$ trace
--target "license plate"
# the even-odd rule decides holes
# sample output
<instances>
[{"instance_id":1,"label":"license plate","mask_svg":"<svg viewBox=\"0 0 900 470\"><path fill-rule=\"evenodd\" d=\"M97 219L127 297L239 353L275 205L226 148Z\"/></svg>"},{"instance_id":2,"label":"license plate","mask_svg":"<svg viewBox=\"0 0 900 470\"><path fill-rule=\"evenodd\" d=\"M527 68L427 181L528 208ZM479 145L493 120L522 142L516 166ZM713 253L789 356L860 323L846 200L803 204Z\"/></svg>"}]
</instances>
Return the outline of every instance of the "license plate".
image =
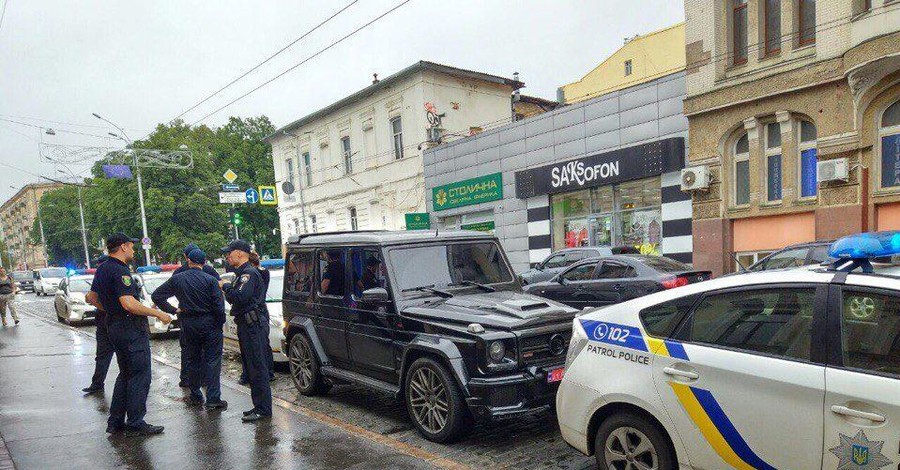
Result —
<instances>
[{"instance_id":1,"label":"license plate","mask_svg":"<svg viewBox=\"0 0 900 470\"><path fill-rule=\"evenodd\" d=\"M562 380L564 373L565 368L558 368L553 370L552 370L547 373L547 383L553 383L558 382Z\"/></svg>"}]
</instances>

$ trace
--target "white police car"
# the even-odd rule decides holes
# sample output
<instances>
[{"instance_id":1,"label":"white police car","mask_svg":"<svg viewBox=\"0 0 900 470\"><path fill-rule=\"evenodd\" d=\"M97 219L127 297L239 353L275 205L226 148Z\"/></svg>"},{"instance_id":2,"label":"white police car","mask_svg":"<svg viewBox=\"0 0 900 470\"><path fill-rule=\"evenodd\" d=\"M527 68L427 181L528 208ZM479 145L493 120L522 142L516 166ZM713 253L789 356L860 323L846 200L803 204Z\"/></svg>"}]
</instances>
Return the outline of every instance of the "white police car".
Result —
<instances>
[{"instance_id":1,"label":"white police car","mask_svg":"<svg viewBox=\"0 0 900 470\"><path fill-rule=\"evenodd\" d=\"M868 270L867 257L900 253L900 232L848 236L832 245L832 254L839 259L834 269L796 270L744 274L681 287L591 312L576 319L563 380L557 395L557 414L563 438L582 453L595 455L599 469L737 468L742 469L870 469L897 468L900 463L900 278L849 270L859 267Z\"/></svg>"}]
</instances>

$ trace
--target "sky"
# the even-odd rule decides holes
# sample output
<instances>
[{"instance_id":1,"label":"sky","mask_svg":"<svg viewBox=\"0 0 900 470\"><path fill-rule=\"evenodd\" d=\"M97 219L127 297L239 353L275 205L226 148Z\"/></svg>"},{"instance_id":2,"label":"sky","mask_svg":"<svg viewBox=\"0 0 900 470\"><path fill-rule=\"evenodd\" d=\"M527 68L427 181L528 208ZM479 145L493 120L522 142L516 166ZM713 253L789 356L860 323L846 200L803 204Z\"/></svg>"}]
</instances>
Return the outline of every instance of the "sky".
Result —
<instances>
[{"instance_id":1,"label":"sky","mask_svg":"<svg viewBox=\"0 0 900 470\"><path fill-rule=\"evenodd\" d=\"M62 170L80 176L88 171L87 165L58 166L41 157L40 142L70 146L99 147L118 146L122 143L106 134L115 129L91 115L97 113L123 128L131 139L143 138L157 123L170 121L354 1L329 1L123 0L0 0L5 9L0 27L0 202L10 197L24 184L41 181L40 176L63 178ZM374 72L385 78L421 59L508 77L517 71L526 86L522 93L555 100L557 87L578 80L621 46L624 38L646 33L684 21L682 0L517 0L411 0L359 32L215 114L207 115L297 64L405 0L359 0L337 16L252 73L181 117L188 123L220 125L230 116L268 116L276 126L284 125L369 85ZM55 135L46 135L46 128L54 129Z\"/></svg>"}]
</instances>

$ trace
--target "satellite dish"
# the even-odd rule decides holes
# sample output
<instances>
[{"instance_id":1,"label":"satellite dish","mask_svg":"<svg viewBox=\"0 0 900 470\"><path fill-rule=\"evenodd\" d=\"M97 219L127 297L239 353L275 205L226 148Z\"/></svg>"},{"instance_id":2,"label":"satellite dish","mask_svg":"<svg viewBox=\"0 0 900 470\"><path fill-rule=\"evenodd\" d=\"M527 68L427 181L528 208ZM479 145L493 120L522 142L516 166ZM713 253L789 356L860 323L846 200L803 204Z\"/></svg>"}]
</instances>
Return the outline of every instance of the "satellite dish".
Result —
<instances>
[{"instance_id":1,"label":"satellite dish","mask_svg":"<svg viewBox=\"0 0 900 470\"><path fill-rule=\"evenodd\" d=\"M295 190L294 185L289 181L284 181L281 185L282 192L287 195L288 195L292 194Z\"/></svg>"}]
</instances>

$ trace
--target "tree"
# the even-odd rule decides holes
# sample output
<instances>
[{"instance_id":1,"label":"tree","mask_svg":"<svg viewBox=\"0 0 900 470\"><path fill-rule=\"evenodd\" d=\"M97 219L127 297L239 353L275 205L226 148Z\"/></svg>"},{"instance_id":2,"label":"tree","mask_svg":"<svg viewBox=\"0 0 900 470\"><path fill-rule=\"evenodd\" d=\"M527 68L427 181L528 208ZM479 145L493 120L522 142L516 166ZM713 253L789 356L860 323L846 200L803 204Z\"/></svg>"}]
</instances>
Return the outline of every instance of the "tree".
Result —
<instances>
[{"instance_id":1,"label":"tree","mask_svg":"<svg viewBox=\"0 0 900 470\"><path fill-rule=\"evenodd\" d=\"M47 252L50 264L58 266L79 266L84 265L84 258L78 202L78 188L73 185L68 185L56 190L45 192L42 196L40 202L41 220L43 221ZM34 223L31 229L30 238L32 244L39 245L41 241L40 224ZM91 251L92 256L96 256L99 252L95 249Z\"/></svg>"}]
</instances>

